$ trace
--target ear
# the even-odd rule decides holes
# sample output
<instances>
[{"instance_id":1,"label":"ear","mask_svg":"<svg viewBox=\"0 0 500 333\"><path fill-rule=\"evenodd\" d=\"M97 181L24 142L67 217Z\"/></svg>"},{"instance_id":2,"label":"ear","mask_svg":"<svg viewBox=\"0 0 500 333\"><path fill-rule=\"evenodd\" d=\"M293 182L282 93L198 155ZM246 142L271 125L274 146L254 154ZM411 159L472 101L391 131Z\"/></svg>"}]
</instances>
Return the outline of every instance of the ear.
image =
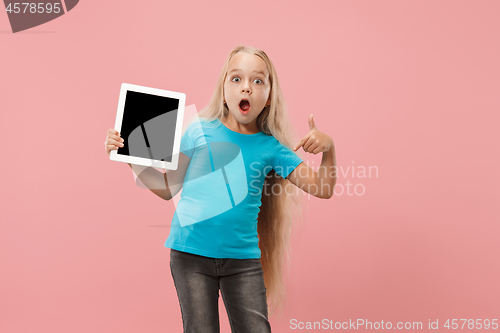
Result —
<instances>
[{"instance_id":1,"label":"ear","mask_svg":"<svg viewBox=\"0 0 500 333\"><path fill-rule=\"evenodd\" d=\"M272 87L271 90L269 92L268 99L266 103L266 106L270 106L271 102L272 91Z\"/></svg>"}]
</instances>

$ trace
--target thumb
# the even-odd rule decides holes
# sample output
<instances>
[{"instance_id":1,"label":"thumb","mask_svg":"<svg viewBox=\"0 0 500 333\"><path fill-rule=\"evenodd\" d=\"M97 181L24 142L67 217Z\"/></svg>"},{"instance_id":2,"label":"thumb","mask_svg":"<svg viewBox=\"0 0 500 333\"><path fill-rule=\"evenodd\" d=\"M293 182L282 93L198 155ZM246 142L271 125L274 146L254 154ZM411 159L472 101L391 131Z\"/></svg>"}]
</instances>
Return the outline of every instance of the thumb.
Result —
<instances>
[{"instance_id":1,"label":"thumb","mask_svg":"<svg viewBox=\"0 0 500 333\"><path fill-rule=\"evenodd\" d=\"M311 132L315 127L316 129L315 124L313 118L313 114L312 113L309 117L309 125Z\"/></svg>"}]
</instances>

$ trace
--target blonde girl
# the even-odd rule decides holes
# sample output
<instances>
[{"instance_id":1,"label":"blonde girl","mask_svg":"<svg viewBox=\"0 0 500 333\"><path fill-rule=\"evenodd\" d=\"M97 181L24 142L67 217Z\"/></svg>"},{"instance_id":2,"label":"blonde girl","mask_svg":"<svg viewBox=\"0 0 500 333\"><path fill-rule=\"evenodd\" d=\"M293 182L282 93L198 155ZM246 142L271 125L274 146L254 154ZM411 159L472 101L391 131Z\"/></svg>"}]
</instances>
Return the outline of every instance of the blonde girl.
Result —
<instances>
[{"instance_id":1,"label":"blonde girl","mask_svg":"<svg viewBox=\"0 0 500 333\"><path fill-rule=\"evenodd\" d=\"M169 170L164 174L154 169L130 165L139 178L153 193L166 200L170 200L182 189L181 197L176 209L165 246L170 248L170 267L179 300L185 332L219 332L218 296L220 291L226 308L232 332L271 332L267 309L277 310L283 307L285 292L283 278L283 264L288 260L292 205L296 204L295 197L288 187L295 186L316 197L327 199L332 196L336 179L336 164L333 138L315 128L312 114L309 118L310 132L292 147L292 132L275 68L264 51L252 47L238 46L231 51L224 65L211 100L198 114L199 119L188 127L182 138L178 170ZM305 152L314 154L323 153L321 165L315 172L295 153L301 146ZM116 130L110 129L105 143L106 153L123 146L124 141Z\"/></svg>"}]
</instances>

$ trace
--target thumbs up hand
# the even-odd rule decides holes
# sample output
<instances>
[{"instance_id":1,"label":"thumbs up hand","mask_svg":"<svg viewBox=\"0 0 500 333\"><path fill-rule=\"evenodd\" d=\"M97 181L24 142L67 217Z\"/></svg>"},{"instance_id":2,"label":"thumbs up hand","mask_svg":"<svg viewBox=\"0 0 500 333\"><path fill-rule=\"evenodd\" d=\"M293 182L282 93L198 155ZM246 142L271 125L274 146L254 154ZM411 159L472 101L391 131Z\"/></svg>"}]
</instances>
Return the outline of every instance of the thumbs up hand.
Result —
<instances>
[{"instance_id":1,"label":"thumbs up hand","mask_svg":"<svg viewBox=\"0 0 500 333\"><path fill-rule=\"evenodd\" d=\"M302 146L304 151L309 153L316 154L326 151L330 150L333 145L333 139L326 134L318 130L315 126L312 113L308 120L309 122L310 132L301 139L298 144L294 146L293 150L296 151Z\"/></svg>"}]
</instances>

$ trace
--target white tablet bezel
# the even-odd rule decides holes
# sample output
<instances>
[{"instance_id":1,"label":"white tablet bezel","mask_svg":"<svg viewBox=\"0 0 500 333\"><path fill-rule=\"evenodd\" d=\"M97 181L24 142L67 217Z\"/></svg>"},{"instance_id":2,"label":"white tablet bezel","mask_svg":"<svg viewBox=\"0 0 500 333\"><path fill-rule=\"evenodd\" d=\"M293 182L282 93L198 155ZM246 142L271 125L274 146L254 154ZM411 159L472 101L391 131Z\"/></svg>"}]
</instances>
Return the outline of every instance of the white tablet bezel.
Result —
<instances>
[{"instance_id":1,"label":"white tablet bezel","mask_svg":"<svg viewBox=\"0 0 500 333\"><path fill-rule=\"evenodd\" d=\"M176 170L178 166L179 151L182 132L183 120L186 96L184 93L174 92L166 90L130 84L126 83L122 83L120 91L118 106L114 128L121 133L124 109L127 91L131 91L178 99L179 103L177 115L172 156L171 162L138 157L122 155L118 154L116 149L111 150L110 155L110 160L145 166L172 170Z\"/></svg>"}]
</instances>

